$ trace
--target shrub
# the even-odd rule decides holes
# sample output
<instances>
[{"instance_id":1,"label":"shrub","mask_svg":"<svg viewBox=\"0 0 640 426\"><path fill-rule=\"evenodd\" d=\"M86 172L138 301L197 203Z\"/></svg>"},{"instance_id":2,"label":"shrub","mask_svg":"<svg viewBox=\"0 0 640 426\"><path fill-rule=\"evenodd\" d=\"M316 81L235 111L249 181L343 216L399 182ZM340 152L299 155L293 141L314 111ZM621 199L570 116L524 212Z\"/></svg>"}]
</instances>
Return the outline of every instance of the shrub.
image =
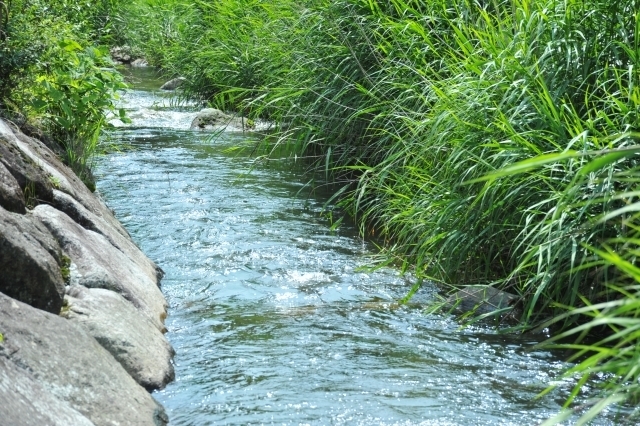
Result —
<instances>
[{"instance_id":1,"label":"shrub","mask_svg":"<svg viewBox=\"0 0 640 426\"><path fill-rule=\"evenodd\" d=\"M120 75L113 69L106 49L92 46L93 41L106 40L108 28L100 26L118 2L104 0L94 7L64 0L47 1L35 0L0 1L0 110L5 115L21 114L44 127L62 147L66 154L64 159L89 186L93 187L89 166L91 157L94 152L100 130L105 123L105 115L114 112L113 101L117 90L124 88Z\"/></svg>"}]
</instances>

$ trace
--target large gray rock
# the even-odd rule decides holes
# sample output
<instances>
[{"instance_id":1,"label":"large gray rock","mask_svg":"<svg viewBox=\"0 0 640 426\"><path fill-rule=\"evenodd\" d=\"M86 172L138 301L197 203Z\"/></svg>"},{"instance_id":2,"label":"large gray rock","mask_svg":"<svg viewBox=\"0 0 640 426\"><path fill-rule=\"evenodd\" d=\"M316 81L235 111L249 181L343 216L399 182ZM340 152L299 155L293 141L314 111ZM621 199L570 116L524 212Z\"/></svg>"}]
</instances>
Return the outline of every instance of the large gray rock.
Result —
<instances>
[{"instance_id":1,"label":"large gray rock","mask_svg":"<svg viewBox=\"0 0 640 426\"><path fill-rule=\"evenodd\" d=\"M62 305L64 294L64 282L61 271L62 255L60 247L49 231L38 220L34 220L30 215L22 215L9 212L0 207L0 291L12 297L39 309L58 314Z\"/></svg>"},{"instance_id":2,"label":"large gray rock","mask_svg":"<svg viewBox=\"0 0 640 426\"><path fill-rule=\"evenodd\" d=\"M74 409L65 401L57 398L46 389L28 372L18 367L4 358L0 357L0 423L4 425L19 426L39 426L43 425L58 426L93 426L94 424L84 416Z\"/></svg>"},{"instance_id":3,"label":"large gray rock","mask_svg":"<svg viewBox=\"0 0 640 426\"><path fill-rule=\"evenodd\" d=\"M141 268L152 280L158 284L164 273L154 262L150 260L128 236L126 237L117 229L112 226L112 222L105 220L103 216L99 216L90 211L71 196L61 191L53 190L53 206L57 209L65 213L84 228L98 233L104 236L112 245L120 250Z\"/></svg>"},{"instance_id":4,"label":"large gray rock","mask_svg":"<svg viewBox=\"0 0 640 426\"><path fill-rule=\"evenodd\" d=\"M174 354L173 349L153 323L138 312L133 306L117 293L102 289L90 289L80 286L72 286L67 293L61 315L69 320L78 324L97 340L103 347L111 353L137 382L148 390L163 388L166 384L174 379L174 369L171 361Z\"/></svg>"},{"instance_id":5,"label":"large gray rock","mask_svg":"<svg viewBox=\"0 0 640 426\"><path fill-rule=\"evenodd\" d=\"M118 362L83 329L77 325L58 316L38 310L0 294L0 329L5 339L0 345L0 358L14 367L6 376L10 379L17 368L22 375L28 375L55 398L64 402L96 425L143 425L156 426L166 424L168 420L164 411L148 393L131 378ZM1 400L0 407L10 407L14 402ZM64 408L64 416L72 416L68 409ZM20 388L21 384L14 384L8 386ZM69 421L69 425L82 424ZM52 424L44 422L38 424Z\"/></svg>"},{"instance_id":6,"label":"large gray rock","mask_svg":"<svg viewBox=\"0 0 640 426\"><path fill-rule=\"evenodd\" d=\"M469 286L458 291L448 298L446 302L446 306L451 309L461 313L473 313L474 316L487 315L494 313L501 315L509 314L515 316L514 307L520 299L517 295L509 293L487 286Z\"/></svg>"},{"instance_id":7,"label":"large gray rock","mask_svg":"<svg viewBox=\"0 0 640 426\"><path fill-rule=\"evenodd\" d=\"M22 214L26 213L26 206L23 191L14 176L9 172L4 164L0 162L0 206L9 211Z\"/></svg>"},{"instance_id":8,"label":"large gray rock","mask_svg":"<svg viewBox=\"0 0 640 426\"><path fill-rule=\"evenodd\" d=\"M162 90L166 90L168 91L175 90L181 86L183 85L186 80L186 78L182 77L178 77L173 79L172 79L163 84L160 88Z\"/></svg>"},{"instance_id":9,"label":"large gray rock","mask_svg":"<svg viewBox=\"0 0 640 426\"><path fill-rule=\"evenodd\" d=\"M110 55L113 61L118 64L127 64L131 63L132 59L133 59L130 46L117 46L110 49Z\"/></svg>"},{"instance_id":10,"label":"large gray rock","mask_svg":"<svg viewBox=\"0 0 640 426\"><path fill-rule=\"evenodd\" d=\"M50 175L39 166L38 162L22 150L19 146L20 142L9 125L0 118L0 161L17 182L21 190L29 198L25 200L31 204L36 204L39 202L50 202L52 199L52 187Z\"/></svg>"},{"instance_id":11,"label":"large gray rock","mask_svg":"<svg viewBox=\"0 0 640 426\"><path fill-rule=\"evenodd\" d=\"M39 205L32 212L47 228L56 239L65 253L71 260L70 283L92 288L102 288L114 291L122 295L151 320L156 327L161 331L165 330L163 323L166 316L167 304L159 288L154 280L124 253L116 248L102 235L93 231L83 228L64 213L48 205Z\"/></svg>"},{"instance_id":12,"label":"large gray rock","mask_svg":"<svg viewBox=\"0 0 640 426\"><path fill-rule=\"evenodd\" d=\"M144 59L142 58L138 58L130 62L130 64L132 67L139 68L149 67L149 63Z\"/></svg>"},{"instance_id":13,"label":"large gray rock","mask_svg":"<svg viewBox=\"0 0 640 426\"><path fill-rule=\"evenodd\" d=\"M241 117L229 115L217 109L211 108L205 108L198 113L192 122L190 126L192 130L214 130L218 129L231 130L247 130L255 128L255 123L251 120Z\"/></svg>"},{"instance_id":14,"label":"large gray rock","mask_svg":"<svg viewBox=\"0 0 640 426\"><path fill-rule=\"evenodd\" d=\"M88 210L108 223L123 236L130 239L128 233L105 204L78 178L70 168L63 164L56 154L43 143L22 133L17 129L12 128L9 124L0 119L0 159L15 178L23 190L28 187L28 191L34 193L37 201L54 204L53 189L57 189L71 196Z\"/></svg>"}]
</instances>

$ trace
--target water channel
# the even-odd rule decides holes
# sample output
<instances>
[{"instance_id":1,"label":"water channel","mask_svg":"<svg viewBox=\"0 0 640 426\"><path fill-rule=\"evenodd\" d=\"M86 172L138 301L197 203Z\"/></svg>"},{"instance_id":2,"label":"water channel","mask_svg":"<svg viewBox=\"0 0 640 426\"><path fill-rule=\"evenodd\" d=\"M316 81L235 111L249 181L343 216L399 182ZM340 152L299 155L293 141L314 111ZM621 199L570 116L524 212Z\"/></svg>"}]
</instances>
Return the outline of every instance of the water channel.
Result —
<instances>
[{"instance_id":1,"label":"water channel","mask_svg":"<svg viewBox=\"0 0 640 426\"><path fill-rule=\"evenodd\" d=\"M253 159L249 153L234 148L255 144L255 136L239 133L212 134L188 130L194 108L176 107L176 101L157 90L160 84L150 69L135 71L136 87L121 98L133 122L110 135L111 152L97 159L98 190L144 251L166 271L161 287L170 305L167 336L175 349L176 380L153 396L165 406L173 425L317 424L346 425L535 425L557 412L572 383L567 382L557 391L538 400L534 397L560 376L564 363L551 353L531 348L537 342L530 337L498 335L487 327L461 329L453 317L426 314L420 305L432 299L436 288L422 288L412 305L399 308L392 303L407 294L407 281L391 268L365 273L358 268L369 263L375 247L359 238L355 229L346 223L334 231L321 213L325 197L305 190L303 177L286 161L250 169Z\"/></svg>"}]
</instances>

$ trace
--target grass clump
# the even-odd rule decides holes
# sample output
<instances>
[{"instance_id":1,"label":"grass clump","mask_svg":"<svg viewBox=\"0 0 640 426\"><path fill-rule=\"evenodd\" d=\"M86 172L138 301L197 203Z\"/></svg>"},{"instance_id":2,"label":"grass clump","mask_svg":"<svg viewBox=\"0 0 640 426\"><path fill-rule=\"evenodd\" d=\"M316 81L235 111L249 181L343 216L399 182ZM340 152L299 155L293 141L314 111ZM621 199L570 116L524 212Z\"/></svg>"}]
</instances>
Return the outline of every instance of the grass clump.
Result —
<instances>
[{"instance_id":1,"label":"grass clump","mask_svg":"<svg viewBox=\"0 0 640 426\"><path fill-rule=\"evenodd\" d=\"M634 402L639 398L637 363L638 276L635 265L638 251L638 143L640 128L640 5L638 1L588 0L436 0L428 2L405 0L319 0L271 2L257 0L191 1L137 1L127 7L135 10L136 21L124 26L123 34L170 74L187 77L187 89L218 107L277 122L279 132L265 143L267 150L284 147L336 185L339 205L357 219L363 233L375 234L385 242L390 258L398 258L420 276L451 285L488 284L520 294L523 308L519 328L526 330L545 325L555 327L559 337L574 339L581 384L595 373L610 373L599 409L614 401Z\"/></svg>"}]
</instances>

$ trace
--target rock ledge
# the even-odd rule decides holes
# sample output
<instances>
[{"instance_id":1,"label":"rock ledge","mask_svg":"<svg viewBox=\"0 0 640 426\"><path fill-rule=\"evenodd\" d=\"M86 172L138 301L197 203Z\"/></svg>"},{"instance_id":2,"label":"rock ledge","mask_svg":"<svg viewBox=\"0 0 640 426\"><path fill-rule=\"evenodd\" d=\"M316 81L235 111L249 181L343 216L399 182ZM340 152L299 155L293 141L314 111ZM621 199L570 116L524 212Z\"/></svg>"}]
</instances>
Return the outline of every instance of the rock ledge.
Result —
<instances>
[{"instance_id":1,"label":"rock ledge","mask_svg":"<svg viewBox=\"0 0 640 426\"><path fill-rule=\"evenodd\" d=\"M23 133L13 124L0 119L0 278L0 423L15 425L164 425L169 421L163 409L147 391L163 387L174 378L172 359L174 351L164 336L167 304L158 286L163 271L141 251L109 209L57 156L46 144Z\"/></svg>"}]
</instances>

